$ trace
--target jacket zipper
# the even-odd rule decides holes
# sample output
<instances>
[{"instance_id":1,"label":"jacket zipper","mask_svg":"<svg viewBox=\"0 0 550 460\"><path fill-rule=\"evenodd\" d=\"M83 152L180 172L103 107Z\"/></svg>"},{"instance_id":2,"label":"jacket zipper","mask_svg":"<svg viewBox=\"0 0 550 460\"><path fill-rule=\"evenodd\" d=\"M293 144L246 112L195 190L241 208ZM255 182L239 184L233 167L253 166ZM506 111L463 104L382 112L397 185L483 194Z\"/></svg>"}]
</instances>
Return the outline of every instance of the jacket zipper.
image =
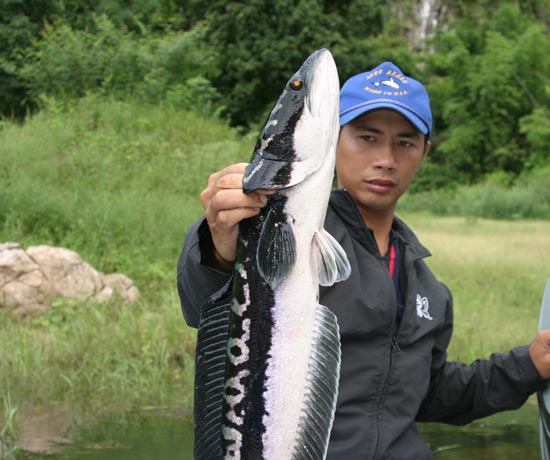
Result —
<instances>
[{"instance_id":1,"label":"jacket zipper","mask_svg":"<svg viewBox=\"0 0 550 460\"><path fill-rule=\"evenodd\" d=\"M380 423L381 401L387 391L389 384L389 380L393 367L393 360L394 354L401 351L398 341L399 333L403 323L404 319L403 317L401 322L395 330L391 337L389 355L389 364L388 369L381 392L377 400L376 407L376 415L377 433L375 445L371 459L375 459L377 454L380 437ZM407 282L407 292L403 303L406 305L409 295L409 291L411 288L411 283ZM407 266L408 273L412 273ZM404 311L403 315L405 315Z\"/></svg>"},{"instance_id":2,"label":"jacket zipper","mask_svg":"<svg viewBox=\"0 0 550 460\"><path fill-rule=\"evenodd\" d=\"M395 299L394 324L391 330L389 349L389 361L387 370L381 390L377 398L375 408L376 435L376 439L371 459L374 460L376 457L380 441L381 433L381 422L382 404L388 390L390 376L393 369L393 357L394 353L399 352L400 348L398 342L398 336L402 324L397 324L397 295ZM391 283L393 289L393 282L390 278Z\"/></svg>"},{"instance_id":3,"label":"jacket zipper","mask_svg":"<svg viewBox=\"0 0 550 460\"><path fill-rule=\"evenodd\" d=\"M398 331L393 336L392 334L389 350L389 363L387 372L385 377L383 386L381 391L377 399L376 406L376 440L373 451L372 459L375 459L377 454L380 439L380 435L381 427L380 428L381 417L382 401L387 391L389 384L389 379L392 372L393 366L393 360L394 354L401 351L398 342Z\"/></svg>"}]
</instances>

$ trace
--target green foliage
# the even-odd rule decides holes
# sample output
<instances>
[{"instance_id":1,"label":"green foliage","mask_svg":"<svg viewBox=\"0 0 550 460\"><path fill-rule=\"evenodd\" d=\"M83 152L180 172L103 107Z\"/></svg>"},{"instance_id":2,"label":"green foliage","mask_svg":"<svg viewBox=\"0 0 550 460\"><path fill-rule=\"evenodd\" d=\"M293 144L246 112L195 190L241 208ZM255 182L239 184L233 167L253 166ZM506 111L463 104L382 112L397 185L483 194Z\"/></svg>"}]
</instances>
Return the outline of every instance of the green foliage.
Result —
<instances>
[{"instance_id":1,"label":"green foliage","mask_svg":"<svg viewBox=\"0 0 550 460\"><path fill-rule=\"evenodd\" d=\"M0 0L3 15L0 21L0 38L5 45L0 51L0 114L20 117L32 108L47 106L52 99L62 105L92 92L122 98L137 97L146 102L159 102L209 115L226 116L230 123L247 129L260 125L289 77L312 51L328 46L335 56L342 82L352 75L390 59L399 65L406 73L428 84L434 116L434 132L429 162L413 188L417 191L475 183L498 170L516 176L547 163L550 101L549 13L544 0L515 0L451 2L446 10L435 11L440 26L427 42L415 42L421 20L417 3L406 0L390 3L379 0L354 0L344 3L315 0L269 0L200 2L196 0L129 1L51 0L36 3L19 0Z\"/></svg>"},{"instance_id":2,"label":"green foliage","mask_svg":"<svg viewBox=\"0 0 550 460\"><path fill-rule=\"evenodd\" d=\"M503 219L548 219L550 215L550 167L541 168L514 179L511 175L499 172L487 176L483 182L470 186L459 186L440 190L411 193L404 197L399 204L399 209L405 211L427 211L437 215L459 215L480 218Z\"/></svg>"},{"instance_id":3,"label":"green foliage","mask_svg":"<svg viewBox=\"0 0 550 460\"><path fill-rule=\"evenodd\" d=\"M0 0L0 10L2 14L0 18L0 64L0 114L16 117L24 115L25 111L24 102L26 95L26 88L19 78L15 59L18 51L29 44L34 36L38 34L42 22L48 18L48 13L54 1L37 2L34 6L23 0Z\"/></svg>"},{"instance_id":4,"label":"green foliage","mask_svg":"<svg viewBox=\"0 0 550 460\"><path fill-rule=\"evenodd\" d=\"M216 86L226 99L226 110L233 123L244 125L257 121L257 117L273 104L288 79L310 53L319 48L332 46L337 38L337 30L341 22L333 15L325 15L319 1L315 0L301 0L297 2L283 0L275 2L268 0L255 0L246 2L213 2L209 11L208 38L219 54L221 74L215 80Z\"/></svg>"},{"instance_id":5,"label":"green foliage","mask_svg":"<svg viewBox=\"0 0 550 460\"><path fill-rule=\"evenodd\" d=\"M542 166L547 165L550 159L550 110L545 107L538 107L530 114L525 116L519 121L520 127L520 132L525 135L531 155L530 166Z\"/></svg>"},{"instance_id":6,"label":"green foliage","mask_svg":"<svg viewBox=\"0 0 550 460\"><path fill-rule=\"evenodd\" d=\"M44 328L56 334L59 333L66 333L73 326L71 326L77 319L80 313L79 310L82 306L77 302L69 299L59 298L53 301L50 308L46 314L31 319L32 325Z\"/></svg>"},{"instance_id":7,"label":"green foliage","mask_svg":"<svg viewBox=\"0 0 550 460\"><path fill-rule=\"evenodd\" d=\"M533 22L531 16L523 14L515 3L503 2L490 14L483 10L458 20L453 30L442 33L432 41L436 51L426 59L427 67L426 77L435 115L435 135L431 158L436 171L452 171L456 178L454 183L472 183L481 180L485 175L500 171L517 175L543 163L548 154L542 145L546 135L548 120L542 107L550 107L550 99L548 95L550 58L544 50L550 45L548 34L542 25ZM533 124L542 121L541 128Z\"/></svg>"},{"instance_id":8,"label":"green foliage","mask_svg":"<svg viewBox=\"0 0 550 460\"><path fill-rule=\"evenodd\" d=\"M124 97L137 93L147 101L160 101L167 99L181 107L194 108L205 113L211 113L220 101L220 96L208 80L217 74L216 56L202 44L204 31L198 28L186 33L168 32L162 36L140 37L116 27L112 21L103 16L94 19L95 32L74 29L68 24L61 22L46 26L40 39L27 49L21 60L20 74L27 83L31 99L39 101L46 96L67 100L93 92L107 93Z\"/></svg>"},{"instance_id":9,"label":"green foliage","mask_svg":"<svg viewBox=\"0 0 550 460\"><path fill-rule=\"evenodd\" d=\"M245 2L212 2L205 16L209 32L208 41L218 51L220 72L213 84L226 96L226 113L233 124L251 126L272 106L286 82L308 55L317 49L325 47L333 51L343 81L357 72L367 70L385 60L401 61L405 70L414 72L414 58L407 46L406 37L396 32L399 28L389 20L395 11L381 0L356 0L342 4L317 0L301 0L297 2L286 0L256 0ZM395 9L402 7L401 2Z\"/></svg>"}]
</instances>

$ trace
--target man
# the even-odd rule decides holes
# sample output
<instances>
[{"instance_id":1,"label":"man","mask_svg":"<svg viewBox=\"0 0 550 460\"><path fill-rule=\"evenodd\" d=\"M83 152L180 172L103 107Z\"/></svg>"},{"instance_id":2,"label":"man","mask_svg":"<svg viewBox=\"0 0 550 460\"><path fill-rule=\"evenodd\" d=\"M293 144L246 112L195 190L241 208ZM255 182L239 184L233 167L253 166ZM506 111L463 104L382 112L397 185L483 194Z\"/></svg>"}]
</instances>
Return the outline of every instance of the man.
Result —
<instances>
[{"instance_id":1,"label":"man","mask_svg":"<svg viewBox=\"0 0 550 460\"><path fill-rule=\"evenodd\" d=\"M335 158L339 189L332 192L324 227L343 245L351 264L352 274L348 280L320 290L320 302L336 313L341 331L342 359L337 410L329 444L328 459L377 459L431 459L432 452L419 438L415 421L435 421L463 424L499 411L520 407L531 393L541 389L550 375L550 331L541 332L529 347L518 347L506 355L494 355L488 360L480 360L470 365L447 361L446 350L452 334L452 297L448 289L435 278L423 260L429 253L405 224L394 215L398 200L411 183L429 152L432 118L428 95L422 84L404 74L394 64L386 62L372 70L352 77L342 86L340 114L341 130ZM243 194L241 183L245 165L237 164L213 174L201 195L206 217L190 228L178 265L178 285L184 316L191 326L197 327L201 303L228 280L235 256L239 220L256 215L267 201L263 193Z\"/></svg>"}]
</instances>

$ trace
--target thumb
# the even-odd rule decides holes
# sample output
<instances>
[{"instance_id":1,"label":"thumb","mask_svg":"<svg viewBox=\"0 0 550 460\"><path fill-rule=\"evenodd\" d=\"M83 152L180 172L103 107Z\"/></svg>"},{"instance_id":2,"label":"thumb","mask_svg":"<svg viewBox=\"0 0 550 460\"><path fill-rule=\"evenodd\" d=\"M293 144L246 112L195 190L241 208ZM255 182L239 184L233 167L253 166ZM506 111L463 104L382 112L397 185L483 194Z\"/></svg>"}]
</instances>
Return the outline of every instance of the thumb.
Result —
<instances>
[{"instance_id":1,"label":"thumb","mask_svg":"<svg viewBox=\"0 0 550 460\"><path fill-rule=\"evenodd\" d=\"M532 360L539 373L542 377L547 379L550 378L550 330L542 330L535 338L528 349Z\"/></svg>"}]
</instances>

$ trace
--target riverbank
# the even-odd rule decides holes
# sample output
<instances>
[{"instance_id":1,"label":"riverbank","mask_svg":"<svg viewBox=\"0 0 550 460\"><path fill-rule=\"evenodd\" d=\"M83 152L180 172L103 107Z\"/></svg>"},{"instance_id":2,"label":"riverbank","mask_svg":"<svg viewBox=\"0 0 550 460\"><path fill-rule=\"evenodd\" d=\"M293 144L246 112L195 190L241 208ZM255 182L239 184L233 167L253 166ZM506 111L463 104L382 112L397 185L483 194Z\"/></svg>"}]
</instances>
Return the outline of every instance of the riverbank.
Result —
<instances>
[{"instance_id":1,"label":"riverbank","mask_svg":"<svg viewBox=\"0 0 550 460\"><path fill-rule=\"evenodd\" d=\"M0 427L4 426L2 437L5 445L29 447L28 442L40 443L40 436L30 434L29 419L36 423L44 417L59 435L64 433L54 421L84 427L100 417L124 413L150 406L170 406L190 409L192 405L193 387L195 332L185 326L175 294L168 292L159 296L159 303L143 302L130 306L115 304L72 304L59 302L43 317L18 319L5 312L0 314ZM32 448L42 450L41 444ZM50 438L46 432L45 438L48 443Z\"/></svg>"},{"instance_id":2,"label":"riverbank","mask_svg":"<svg viewBox=\"0 0 550 460\"><path fill-rule=\"evenodd\" d=\"M21 320L0 312L0 396L3 408L0 426L9 423L11 428L4 433L16 439L22 428L19 422L18 409L28 405L35 407L63 407L82 423L106 415L126 412L149 406L179 407L191 410L193 384L195 331L185 326L174 285L167 284L160 290L156 303L146 299L131 307L118 304L96 305L79 305L58 301L46 316ZM449 352L449 358L468 362L480 357L486 357L492 352L506 352L512 347L529 342L535 335L541 298L546 276L550 269L544 248L550 248L550 222L514 222L434 217L418 214L404 216L433 254L427 261L439 278L451 288L454 294L456 326Z\"/></svg>"},{"instance_id":3,"label":"riverbank","mask_svg":"<svg viewBox=\"0 0 550 460\"><path fill-rule=\"evenodd\" d=\"M88 97L68 108L53 108L27 120L23 126L10 123L0 124L0 155L3 163L0 172L0 241L18 241L23 247L38 244L68 247L103 273L122 272L133 278L143 297L132 307L117 303L99 305L57 301L47 315L19 320L0 308L0 437L5 445L13 446L23 428L21 418L25 405L35 408L64 407L82 423L103 415L122 413L148 406L164 406L191 409L195 331L184 325L175 286L175 264L188 226L202 213L198 196L210 173L235 161L248 161L254 142L253 137L242 137L220 121L204 119L192 113L172 108ZM402 214L434 256L426 260L436 274L454 293L456 326L448 357L469 361L530 341L535 334L542 291L550 268L547 257L550 240L550 221L496 221L458 217L436 217L419 213Z\"/></svg>"}]
</instances>

